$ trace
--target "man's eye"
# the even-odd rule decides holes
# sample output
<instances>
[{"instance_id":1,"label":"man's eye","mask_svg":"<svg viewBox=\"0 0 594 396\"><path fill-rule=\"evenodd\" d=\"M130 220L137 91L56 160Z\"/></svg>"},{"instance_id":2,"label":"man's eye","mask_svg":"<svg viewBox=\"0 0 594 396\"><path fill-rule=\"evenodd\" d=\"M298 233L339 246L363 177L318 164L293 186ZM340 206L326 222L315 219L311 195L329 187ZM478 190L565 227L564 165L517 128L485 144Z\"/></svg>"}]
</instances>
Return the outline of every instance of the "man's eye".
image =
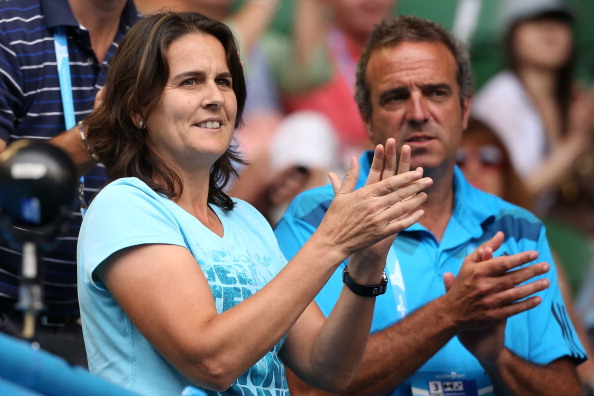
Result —
<instances>
[{"instance_id":1,"label":"man's eye","mask_svg":"<svg viewBox=\"0 0 594 396\"><path fill-rule=\"evenodd\" d=\"M431 96L438 98L443 98L448 96L448 91L444 90L435 90L431 92Z\"/></svg>"},{"instance_id":2,"label":"man's eye","mask_svg":"<svg viewBox=\"0 0 594 396\"><path fill-rule=\"evenodd\" d=\"M408 96L404 94L394 94L396 95L392 95L385 97L383 101L382 100L382 104L386 104L391 103L404 101L406 100Z\"/></svg>"}]
</instances>

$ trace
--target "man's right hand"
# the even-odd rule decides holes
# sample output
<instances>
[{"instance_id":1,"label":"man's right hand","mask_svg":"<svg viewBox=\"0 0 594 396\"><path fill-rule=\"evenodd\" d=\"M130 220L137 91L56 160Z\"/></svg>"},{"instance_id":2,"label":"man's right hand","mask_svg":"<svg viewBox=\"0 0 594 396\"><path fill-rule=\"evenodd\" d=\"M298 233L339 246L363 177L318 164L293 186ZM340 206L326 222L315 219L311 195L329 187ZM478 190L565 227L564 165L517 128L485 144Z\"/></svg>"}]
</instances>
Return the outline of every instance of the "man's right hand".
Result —
<instances>
[{"instance_id":1,"label":"man's right hand","mask_svg":"<svg viewBox=\"0 0 594 396\"><path fill-rule=\"evenodd\" d=\"M448 302L444 305L450 308L449 313L458 331L458 336L463 345L481 361L493 359L504 349L504 331L507 318L535 307L541 302L541 297L532 295L545 289L550 285L547 279L538 279L522 284L549 271L549 263L537 263L517 269L516 268L535 260L538 256L534 250L508 256L493 257L493 252L503 244L504 234L499 232L465 259L457 278L450 273L443 276L447 292L444 298Z\"/></svg>"}]
</instances>

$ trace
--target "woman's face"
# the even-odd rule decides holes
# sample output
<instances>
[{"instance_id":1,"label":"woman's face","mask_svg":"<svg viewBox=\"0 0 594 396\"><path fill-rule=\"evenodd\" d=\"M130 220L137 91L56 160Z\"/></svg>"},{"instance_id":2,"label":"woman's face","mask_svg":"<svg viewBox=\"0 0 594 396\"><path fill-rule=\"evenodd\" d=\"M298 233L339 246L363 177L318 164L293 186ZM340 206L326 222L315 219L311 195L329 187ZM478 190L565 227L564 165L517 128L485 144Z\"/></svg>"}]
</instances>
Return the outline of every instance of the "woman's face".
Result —
<instances>
[{"instance_id":1,"label":"woman's face","mask_svg":"<svg viewBox=\"0 0 594 396\"><path fill-rule=\"evenodd\" d=\"M186 165L192 167L196 165L210 167L228 148L232 140L237 112L237 101L232 86L232 77L226 59L225 51L221 43L212 35L193 33L181 37L170 45L167 54L170 70L169 76L160 98L146 122L149 136L149 146L157 155L170 164L184 169Z\"/></svg>"},{"instance_id":2,"label":"woman's face","mask_svg":"<svg viewBox=\"0 0 594 396\"><path fill-rule=\"evenodd\" d=\"M503 153L499 147L472 139L463 138L456 154L457 164L460 168L471 185L481 190L494 195L502 197L505 192L505 187L503 163Z\"/></svg>"},{"instance_id":3,"label":"woman's face","mask_svg":"<svg viewBox=\"0 0 594 396\"><path fill-rule=\"evenodd\" d=\"M549 18L541 18L522 22L517 27L513 39L514 52L520 66L528 66L547 69L559 69L566 65L570 58L573 44L573 35L570 26L565 22Z\"/></svg>"}]
</instances>

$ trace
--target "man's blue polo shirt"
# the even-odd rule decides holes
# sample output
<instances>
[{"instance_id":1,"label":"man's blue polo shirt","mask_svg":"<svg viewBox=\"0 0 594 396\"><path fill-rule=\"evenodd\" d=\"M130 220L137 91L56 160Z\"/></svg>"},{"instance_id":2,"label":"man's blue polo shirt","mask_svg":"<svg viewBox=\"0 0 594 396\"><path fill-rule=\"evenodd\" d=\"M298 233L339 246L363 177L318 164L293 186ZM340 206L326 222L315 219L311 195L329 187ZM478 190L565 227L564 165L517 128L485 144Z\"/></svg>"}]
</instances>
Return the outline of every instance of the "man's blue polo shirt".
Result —
<instances>
[{"instance_id":1,"label":"man's blue polo shirt","mask_svg":"<svg viewBox=\"0 0 594 396\"><path fill-rule=\"evenodd\" d=\"M76 121L82 120L92 111L97 91L103 86L109 62L123 36L138 17L133 1L129 0L123 10L116 35L103 61L99 63L93 51L88 30L79 24L71 11L68 0L5 0L0 2L0 138L8 143L23 138L46 140L54 137L66 129L56 61L53 27L64 26L66 30L74 107ZM79 312L76 287L76 244L81 221L78 200L74 205L72 213L74 217L66 234L58 239L52 249L44 255L44 301L48 306L47 314L54 316L75 316ZM0 236L0 310L11 309L18 296L18 288L22 259L19 248ZM108 179L103 165L99 164L85 176L85 197L87 202Z\"/></svg>"},{"instance_id":2,"label":"man's blue polo shirt","mask_svg":"<svg viewBox=\"0 0 594 396\"><path fill-rule=\"evenodd\" d=\"M553 263L543 224L529 212L473 187L466 181L460 169L456 168L454 178L454 211L440 243L425 227L417 223L398 235L388 255L386 269L389 279L387 292L377 298L371 332L379 331L397 322L404 316L445 293L443 275L447 272L457 274L465 257L498 231L505 232L505 241L494 256L509 255L529 250L536 250L539 254L538 261ZM538 364L547 364L563 356L569 356L579 362L587 358L567 313L558 287L556 270L553 266L545 276L552 283L547 290L539 293L543 300L538 307L508 319L505 341L507 347L525 360ZM328 185L303 192L295 198L275 228L275 232L281 248L287 259L291 259L319 225L334 196L332 186ZM416 378L427 372L446 373L484 372L477 361L455 337L421 367ZM344 262L315 299L327 317L337 300L343 285L341 275ZM368 151L360 157L361 172L356 187L361 188L365 183L373 153ZM392 395L411 395L411 378L393 391Z\"/></svg>"}]
</instances>

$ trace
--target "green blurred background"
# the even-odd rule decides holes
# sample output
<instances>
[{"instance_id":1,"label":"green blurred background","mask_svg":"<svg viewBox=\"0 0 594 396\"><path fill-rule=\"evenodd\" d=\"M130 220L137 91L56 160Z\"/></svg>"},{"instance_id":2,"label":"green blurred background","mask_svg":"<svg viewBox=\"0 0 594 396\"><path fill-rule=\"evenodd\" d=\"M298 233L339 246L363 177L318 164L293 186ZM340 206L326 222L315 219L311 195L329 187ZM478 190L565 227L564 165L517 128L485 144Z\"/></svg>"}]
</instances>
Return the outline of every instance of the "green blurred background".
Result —
<instances>
[{"instance_id":1,"label":"green blurred background","mask_svg":"<svg viewBox=\"0 0 594 396\"><path fill-rule=\"evenodd\" d=\"M477 87L481 86L486 80L500 69L502 65L498 40L497 17L497 11L500 0L481 0L482 4L476 29L470 41L470 48ZM578 78L587 85L591 85L594 81L594 28L591 23L594 19L594 0L566 0L575 10L578 17L576 29L578 52ZM452 28L458 6L462 0L399 0L395 13L418 16L433 20L441 24L448 29ZM275 30L286 34L290 34L293 0L281 0L280 10L272 26ZM239 6L245 0L236 0L235 7ZM507 0L511 1L523 1L521 0Z\"/></svg>"}]
</instances>

